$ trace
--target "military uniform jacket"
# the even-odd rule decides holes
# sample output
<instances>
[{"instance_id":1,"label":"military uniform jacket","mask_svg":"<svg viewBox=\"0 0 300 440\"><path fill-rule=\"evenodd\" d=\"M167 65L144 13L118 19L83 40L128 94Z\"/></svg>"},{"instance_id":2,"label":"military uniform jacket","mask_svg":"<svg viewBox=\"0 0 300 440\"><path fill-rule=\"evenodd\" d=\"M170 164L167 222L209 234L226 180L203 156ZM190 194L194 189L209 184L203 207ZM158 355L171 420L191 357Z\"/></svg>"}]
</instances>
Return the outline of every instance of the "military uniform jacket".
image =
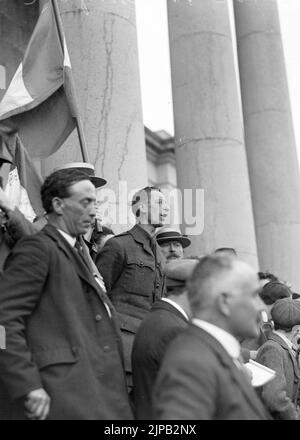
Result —
<instances>
[{"instance_id":1,"label":"military uniform jacket","mask_svg":"<svg viewBox=\"0 0 300 440\"><path fill-rule=\"evenodd\" d=\"M158 245L154 250L151 245L151 238L140 226L136 225L131 230L110 239L99 254L96 260L96 264L104 280L108 294L117 312L119 318L122 335L125 358L125 367L127 372L131 372L131 353L134 337L139 326L142 320L149 311L156 300L161 298L164 287L163 262L163 258Z\"/></svg>"},{"instance_id":2,"label":"military uniform jacket","mask_svg":"<svg viewBox=\"0 0 300 440\"><path fill-rule=\"evenodd\" d=\"M49 419L131 419L132 415L128 400L121 354L120 334L111 310L111 319L103 302L111 303L95 281L88 267L76 252L53 226L47 225L43 230L32 236L24 238L17 243L7 260L4 272L0 278L0 324L6 328L6 350L2 350L0 356L0 413L3 417L15 419L24 417L22 399L32 390L43 387L51 398Z\"/></svg>"}]
</instances>

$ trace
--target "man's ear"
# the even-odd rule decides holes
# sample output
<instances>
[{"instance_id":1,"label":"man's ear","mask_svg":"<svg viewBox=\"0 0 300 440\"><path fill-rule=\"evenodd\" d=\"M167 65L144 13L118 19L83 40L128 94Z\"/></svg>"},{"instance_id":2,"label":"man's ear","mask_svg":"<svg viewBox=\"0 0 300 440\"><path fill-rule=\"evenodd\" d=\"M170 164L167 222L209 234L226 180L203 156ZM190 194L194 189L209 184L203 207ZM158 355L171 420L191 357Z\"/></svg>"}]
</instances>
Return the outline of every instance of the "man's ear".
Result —
<instances>
[{"instance_id":1,"label":"man's ear","mask_svg":"<svg viewBox=\"0 0 300 440\"><path fill-rule=\"evenodd\" d=\"M52 204L53 212L54 212L58 215L62 215L63 213L62 208L63 210L64 205L64 201L60 198L58 197L54 197L52 200Z\"/></svg>"},{"instance_id":2,"label":"man's ear","mask_svg":"<svg viewBox=\"0 0 300 440\"><path fill-rule=\"evenodd\" d=\"M226 316L230 316L229 296L228 294L224 292L219 295L216 300L216 305L218 309L221 314Z\"/></svg>"}]
</instances>

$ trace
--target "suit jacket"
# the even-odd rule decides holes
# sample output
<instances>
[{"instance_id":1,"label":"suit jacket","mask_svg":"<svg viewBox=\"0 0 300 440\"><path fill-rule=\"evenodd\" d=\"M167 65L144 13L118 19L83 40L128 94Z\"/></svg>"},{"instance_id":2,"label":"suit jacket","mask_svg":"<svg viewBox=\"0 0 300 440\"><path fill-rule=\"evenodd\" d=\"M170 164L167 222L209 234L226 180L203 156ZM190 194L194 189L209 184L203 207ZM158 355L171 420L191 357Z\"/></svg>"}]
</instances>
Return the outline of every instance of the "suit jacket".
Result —
<instances>
[{"instance_id":1,"label":"suit jacket","mask_svg":"<svg viewBox=\"0 0 300 440\"><path fill-rule=\"evenodd\" d=\"M187 325L187 321L183 314L171 304L159 299L154 305L149 313L143 321L138 331L133 345L132 356L133 380L133 396L136 413L136 418L144 420L153 418L152 405L152 396L154 385L160 366L168 345Z\"/></svg>"},{"instance_id":2,"label":"suit jacket","mask_svg":"<svg viewBox=\"0 0 300 440\"><path fill-rule=\"evenodd\" d=\"M217 340L207 332L190 323L187 328L171 343L164 358L154 390L154 409L156 418L160 420L168 419L173 420L260 420L269 418L265 409L245 373L237 367L230 356Z\"/></svg>"},{"instance_id":3,"label":"suit jacket","mask_svg":"<svg viewBox=\"0 0 300 440\"><path fill-rule=\"evenodd\" d=\"M157 245L155 254L151 246L150 237L140 226L136 225L131 230L110 239L98 255L96 261L97 266L104 279L108 294L118 314L119 321L122 334L126 372L131 373L132 369L131 364L131 354L134 337L142 320L150 310L154 302L161 297L164 289L163 258L160 250Z\"/></svg>"},{"instance_id":4,"label":"suit jacket","mask_svg":"<svg viewBox=\"0 0 300 440\"><path fill-rule=\"evenodd\" d=\"M49 419L132 419L130 407L128 401L121 357L120 337L114 318L110 318L104 304L106 295L98 286L88 267L76 252L53 226L47 225L42 231L32 236L21 239L14 248L7 260L4 273L0 278L0 324L6 327L7 341L7 348L0 353L0 395L8 398L9 404L6 408L6 418L23 418L22 398L32 390L43 387L50 396L51 402ZM3 412L4 404L2 400L0 407Z\"/></svg>"},{"instance_id":5,"label":"suit jacket","mask_svg":"<svg viewBox=\"0 0 300 440\"><path fill-rule=\"evenodd\" d=\"M269 336L269 340L262 345L258 352L256 361L276 371L276 375L274 379L264 385L260 391L263 400L275 419L296 419L299 417L294 402L297 398L300 376L299 368L297 364L296 359L291 350L282 338L272 332Z\"/></svg>"}]
</instances>

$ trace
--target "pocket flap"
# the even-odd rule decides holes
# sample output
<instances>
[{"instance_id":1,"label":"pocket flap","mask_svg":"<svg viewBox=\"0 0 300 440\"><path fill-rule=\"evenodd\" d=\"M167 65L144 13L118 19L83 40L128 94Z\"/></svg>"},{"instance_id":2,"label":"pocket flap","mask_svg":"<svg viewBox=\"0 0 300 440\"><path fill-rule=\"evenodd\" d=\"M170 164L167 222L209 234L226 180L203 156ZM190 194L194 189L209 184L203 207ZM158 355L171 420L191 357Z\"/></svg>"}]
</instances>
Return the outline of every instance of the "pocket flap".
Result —
<instances>
[{"instance_id":1,"label":"pocket flap","mask_svg":"<svg viewBox=\"0 0 300 440\"><path fill-rule=\"evenodd\" d=\"M49 349L36 352L33 353L33 359L39 368L45 367L49 365L60 364L68 364L75 363L79 360L78 353L78 349L75 347L69 348L71 347L63 347L61 348Z\"/></svg>"},{"instance_id":2,"label":"pocket flap","mask_svg":"<svg viewBox=\"0 0 300 440\"><path fill-rule=\"evenodd\" d=\"M136 334L137 331L141 323L141 320L137 318L130 316L118 313L117 314L121 330L126 330L134 334Z\"/></svg>"},{"instance_id":3,"label":"pocket flap","mask_svg":"<svg viewBox=\"0 0 300 440\"><path fill-rule=\"evenodd\" d=\"M130 265L135 265L139 267L139 268L143 268L145 267L154 271L154 261L146 258L138 258L135 256L128 255L127 258L127 264Z\"/></svg>"}]
</instances>

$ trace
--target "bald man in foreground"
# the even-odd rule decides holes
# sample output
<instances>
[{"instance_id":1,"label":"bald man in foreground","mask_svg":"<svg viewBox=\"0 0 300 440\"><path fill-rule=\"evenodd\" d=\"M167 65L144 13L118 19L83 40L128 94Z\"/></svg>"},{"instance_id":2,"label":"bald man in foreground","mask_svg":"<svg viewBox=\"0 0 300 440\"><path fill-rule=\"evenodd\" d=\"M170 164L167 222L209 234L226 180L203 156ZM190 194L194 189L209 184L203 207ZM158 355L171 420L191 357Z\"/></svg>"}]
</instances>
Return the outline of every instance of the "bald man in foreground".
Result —
<instances>
[{"instance_id":1,"label":"bald man in foreground","mask_svg":"<svg viewBox=\"0 0 300 440\"><path fill-rule=\"evenodd\" d=\"M238 340L247 337L254 337L258 335L259 327L259 312L263 305L258 295L259 285L256 272L245 263L226 255L211 255L203 258L196 266L187 284L189 298L193 319L186 329L171 344L168 349L158 376L154 392L154 409L155 417L160 420L264 420L271 418L253 388L240 360L240 346Z\"/></svg>"}]
</instances>

